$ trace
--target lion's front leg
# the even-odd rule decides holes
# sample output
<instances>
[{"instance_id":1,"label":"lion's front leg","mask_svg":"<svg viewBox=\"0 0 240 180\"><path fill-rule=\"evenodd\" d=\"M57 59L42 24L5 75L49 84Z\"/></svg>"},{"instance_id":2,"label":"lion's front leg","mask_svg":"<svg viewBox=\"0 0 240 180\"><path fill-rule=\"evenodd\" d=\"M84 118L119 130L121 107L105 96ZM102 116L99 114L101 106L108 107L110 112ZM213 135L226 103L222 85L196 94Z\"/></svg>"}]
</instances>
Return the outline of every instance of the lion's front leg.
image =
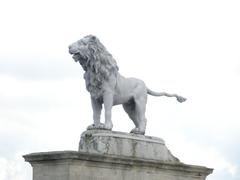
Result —
<instances>
[{"instance_id":1,"label":"lion's front leg","mask_svg":"<svg viewBox=\"0 0 240 180\"><path fill-rule=\"evenodd\" d=\"M93 117L94 123L87 128L88 130L93 129L102 129L104 128L104 124L100 123L100 119L102 107L102 103L99 99L91 98L91 102L93 111Z\"/></svg>"},{"instance_id":2,"label":"lion's front leg","mask_svg":"<svg viewBox=\"0 0 240 180\"><path fill-rule=\"evenodd\" d=\"M113 126L111 118L111 114L113 103L113 94L109 92L105 92L103 98L104 103L105 115L105 128L109 130L111 130Z\"/></svg>"}]
</instances>

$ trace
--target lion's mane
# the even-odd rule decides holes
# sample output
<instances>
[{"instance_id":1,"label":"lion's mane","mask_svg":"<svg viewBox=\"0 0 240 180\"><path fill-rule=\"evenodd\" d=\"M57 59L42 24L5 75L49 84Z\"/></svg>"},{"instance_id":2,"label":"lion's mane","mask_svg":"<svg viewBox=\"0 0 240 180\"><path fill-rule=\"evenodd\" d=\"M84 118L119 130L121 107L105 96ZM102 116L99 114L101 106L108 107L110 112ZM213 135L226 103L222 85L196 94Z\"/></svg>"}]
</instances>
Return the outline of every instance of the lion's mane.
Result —
<instances>
[{"instance_id":1,"label":"lion's mane","mask_svg":"<svg viewBox=\"0 0 240 180\"><path fill-rule=\"evenodd\" d=\"M86 59L87 59L86 64L87 62L87 69L84 75L87 90L92 94L90 95L94 98L98 98L102 96L103 94L103 90L102 85L104 82L109 80L109 77L116 77L119 69L115 60L112 56L106 49L102 43L94 36L91 35L84 37L82 41L84 42L84 49L80 50L80 55Z\"/></svg>"}]
</instances>

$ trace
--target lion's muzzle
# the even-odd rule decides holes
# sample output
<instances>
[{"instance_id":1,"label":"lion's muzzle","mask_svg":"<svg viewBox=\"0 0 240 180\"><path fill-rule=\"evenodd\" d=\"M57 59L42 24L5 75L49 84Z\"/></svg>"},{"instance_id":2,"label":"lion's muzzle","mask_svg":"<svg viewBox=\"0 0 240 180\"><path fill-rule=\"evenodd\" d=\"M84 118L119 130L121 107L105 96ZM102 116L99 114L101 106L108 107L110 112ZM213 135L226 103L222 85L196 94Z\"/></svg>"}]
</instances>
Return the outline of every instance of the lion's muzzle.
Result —
<instances>
[{"instance_id":1,"label":"lion's muzzle","mask_svg":"<svg viewBox=\"0 0 240 180\"><path fill-rule=\"evenodd\" d=\"M72 44L73 45L69 45L69 53L71 54L75 54L79 53L79 51L77 47Z\"/></svg>"}]
</instances>

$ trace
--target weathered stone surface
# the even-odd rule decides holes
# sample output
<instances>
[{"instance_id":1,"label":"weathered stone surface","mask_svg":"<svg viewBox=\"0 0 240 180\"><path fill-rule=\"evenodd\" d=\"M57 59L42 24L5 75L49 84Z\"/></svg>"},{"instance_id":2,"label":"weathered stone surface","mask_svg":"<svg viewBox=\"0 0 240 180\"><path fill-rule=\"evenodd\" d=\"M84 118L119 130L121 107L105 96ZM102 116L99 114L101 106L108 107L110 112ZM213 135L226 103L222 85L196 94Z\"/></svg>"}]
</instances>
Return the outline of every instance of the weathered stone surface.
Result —
<instances>
[{"instance_id":1,"label":"weathered stone surface","mask_svg":"<svg viewBox=\"0 0 240 180\"><path fill-rule=\"evenodd\" d=\"M204 180L206 176L212 173L212 169L200 166L187 165L180 162L177 158L172 155L165 145L164 141L159 138L141 135L102 130L88 130L83 133L79 145L79 151L68 151L48 152L28 154L23 157L33 166L33 180L131 180Z\"/></svg>"},{"instance_id":2,"label":"weathered stone surface","mask_svg":"<svg viewBox=\"0 0 240 180\"><path fill-rule=\"evenodd\" d=\"M36 153L25 155L24 157L26 161L30 162L33 168L33 180L204 180L206 176L212 173L212 169L200 166L187 165L179 162L167 162L156 160L149 160L137 158L128 158L108 155L92 154L74 151L62 151L58 152L54 152Z\"/></svg>"},{"instance_id":3,"label":"weathered stone surface","mask_svg":"<svg viewBox=\"0 0 240 180\"><path fill-rule=\"evenodd\" d=\"M111 155L125 157L131 157L145 159L151 159L164 161L171 162L180 162L177 158L172 155L165 145L164 141L162 139L155 137L147 136L136 134L132 134L120 132L113 131L99 130L88 130L81 135L81 139L79 145L79 151L82 152L107 155Z\"/></svg>"}]
</instances>

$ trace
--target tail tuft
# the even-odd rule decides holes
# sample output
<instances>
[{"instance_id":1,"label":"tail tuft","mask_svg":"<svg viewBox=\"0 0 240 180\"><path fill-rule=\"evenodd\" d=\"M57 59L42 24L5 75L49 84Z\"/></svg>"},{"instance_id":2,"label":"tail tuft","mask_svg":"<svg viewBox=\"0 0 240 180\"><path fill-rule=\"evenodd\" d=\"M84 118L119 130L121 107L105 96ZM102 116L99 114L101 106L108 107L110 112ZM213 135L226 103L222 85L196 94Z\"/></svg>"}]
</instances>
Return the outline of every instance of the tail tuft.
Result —
<instances>
[{"instance_id":1,"label":"tail tuft","mask_svg":"<svg viewBox=\"0 0 240 180\"><path fill-rule=\"evenodd\" d=\"M177 98L177 101L181 103L186 101L187 99L183 97L179 96L175 97Z\"/></svg>"}]
</instances>

